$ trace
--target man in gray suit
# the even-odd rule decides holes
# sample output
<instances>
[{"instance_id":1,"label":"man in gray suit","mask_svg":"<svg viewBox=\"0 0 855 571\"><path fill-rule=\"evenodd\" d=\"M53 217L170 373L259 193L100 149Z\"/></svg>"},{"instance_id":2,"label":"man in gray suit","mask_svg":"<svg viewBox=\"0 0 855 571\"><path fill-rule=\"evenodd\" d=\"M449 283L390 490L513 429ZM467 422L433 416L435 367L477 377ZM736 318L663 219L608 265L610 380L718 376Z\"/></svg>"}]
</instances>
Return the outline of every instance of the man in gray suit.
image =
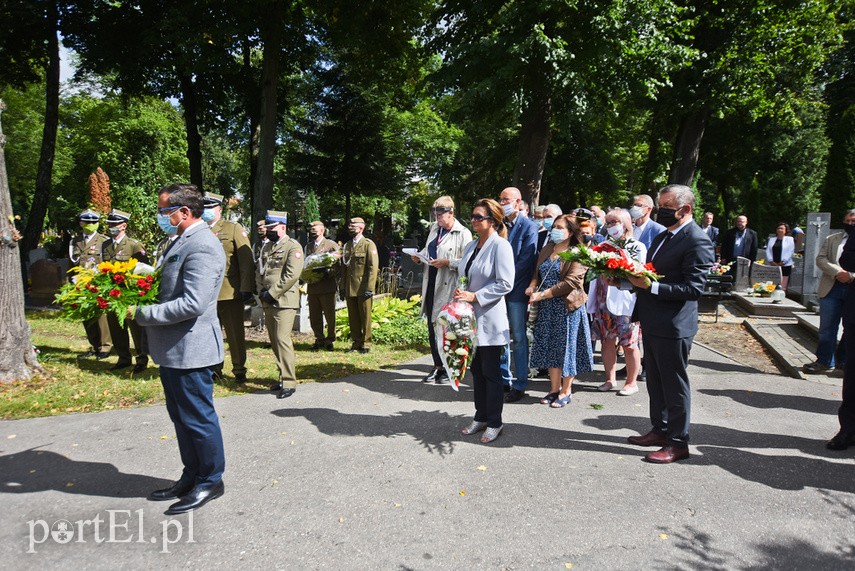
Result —
<instances>
[{"instance_id":1,"label":"man in gray suit","mask_svg":"<svg viewBox=\"0 0 855 571\"><path fill-rule=\"evenodd\" d=\"M822 273L818 287L820 324L816 353L817 361L804 365L803 370L807 373L823 373L836 369L843 371L845 359L845 344L842 340L838 345L837 336L844 310L844 303L847 291L853 280L853 275L840 267L839 261L843 248L847 241L847 235L844 231L828 235L816 257L816 266ZM855 208L845 212L844 225L855 224Z\"/></svg>"},{"instance_id":2,"label":"man in gray suit","mask_svg":"<svg viewBox=\"0 0 855 571\"><path fill-rule=\"evenodd\" d=\"M224 359L224 346L217 314L217 299L224 276L226 260L220 242L201 218L204 208L202 195L193 184L172 184L160 190L158 200L158 223L167 234L175 233L179 236L165 251L160 266L162 272L157 304L129 309L129 316L146 329L150 355L159 366L169 415L174 424L184 470L181 476L171 487L152 492L148 499L158 501L180 499L164 513L170 515L184 513L198 508L224 494L222 478L225 462L222 435L213 402L213 375L215 367Z\"/></svg>"},{"instance_id":3,"label":"man in gray suit","mask_svg":"<svg viewBox=\"0 0 855 571\"><path fill-rule=\"evenodd\" d=\"M648 258L662 278L657 282L651 282L645 278L629 278L638 293L632 321L640 321L643 337L652 430L643 436L632 436L627 440L632 444L642 446L662 446L660 450L646 454L645 460L655 463L669 463L689 457L690 389L687 371L689 354L698 326L697 301L705 288L707 271L713 264L713 252L709 238L691 218L696 198L688 186L672 184L660 189L658 219L667 229L654 238L648 251Z\"/></svg>"}]
</instances>

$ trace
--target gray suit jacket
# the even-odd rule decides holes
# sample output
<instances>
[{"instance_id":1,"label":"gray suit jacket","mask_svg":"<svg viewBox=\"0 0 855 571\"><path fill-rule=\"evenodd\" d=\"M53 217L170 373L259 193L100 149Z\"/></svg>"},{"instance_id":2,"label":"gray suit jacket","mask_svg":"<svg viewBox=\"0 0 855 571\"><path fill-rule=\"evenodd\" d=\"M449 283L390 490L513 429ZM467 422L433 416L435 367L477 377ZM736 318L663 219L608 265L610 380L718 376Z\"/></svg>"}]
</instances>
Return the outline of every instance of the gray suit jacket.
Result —
<instances>
[{"instance_id":1,"label":"gray suit jacket","mask_svg":"<svg viewBox=\"0 0 855 571\"><path fill-rule=\"evenodd\" d=\"M156 363L165 367L181 369L191 369L211 366L221 363L224 357L223 341L217 314L217 299L223 279L226 261L224 251L219 240L204 222L184 231L166 253L160 267L162 272L157 304L138 308L136 314L136 320L139 325L146 327L150 354Z\"/></svg>"},{"instance_id":2,"label":"gray suit jacket","mask_svg":"<svg viewBox=\"0 0 855 571\"><path fill-rule=\"evenodd\" d=\"M816 258L816 266L822 272L816 295L821 298L827 296L836 282L835 276L842 269L837 262L837 252L841 243L846 236L845 232L838 232L828 236L825 240Z\"/></svg>"},{"instance_id":3,"label":"gray suit jacket","mask_svg":"<svg viewBox=\"0 0 855 571\"><path fill-rule=\"evenodd\" d=\"M486 242L469 267L467 290L476 294L476 300L474 304L477 332L477 344L481 346L501 346L510 343L509 325L505 297L513 287L515 275L515 262L512 248L508 241L494 233ZM477 245L477 241L472 241L466 247L457 266L462 276Z\"/></svg>"}]
</instances>

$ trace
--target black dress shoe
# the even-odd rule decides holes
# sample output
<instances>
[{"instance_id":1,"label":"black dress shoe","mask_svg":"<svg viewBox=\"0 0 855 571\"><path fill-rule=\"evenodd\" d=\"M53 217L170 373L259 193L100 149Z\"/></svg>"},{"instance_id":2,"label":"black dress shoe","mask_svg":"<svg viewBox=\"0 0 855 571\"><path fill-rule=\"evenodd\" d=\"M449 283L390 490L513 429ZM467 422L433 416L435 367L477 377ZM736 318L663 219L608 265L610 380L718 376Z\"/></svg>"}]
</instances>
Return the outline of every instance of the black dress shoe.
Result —
<instances>
[{"instance_id":1,"label":"black dress shoe","mask_svg":"<svg viewBox=\"0 0 855 571\"><path fill-rule=\"evenodd\" d=\"M235 376L235 382L238 384L242 384L246 382L247 378L245 373L235 373L234 378Z\"/></svg>"},{"instance_id":2,"label":"black dress shoe","mask_svg":"<svg viewBox=\"0 0 855 571\"><path fill-rule=\"evenodd\" d=\"M95 357L100 360L106 359L110 356L110 352L108 351L100 351L95 354Z\"/></svg>"},{"instance_id":3,"label":"black dress shoe","mask_svg":"<svg viewBox=\"0 0 855 571\"><path fill-rule=\"evenodd\" d=\"M427 383L429 383L436 380L436 378L439 372L439 368L434 368L423 378L422 382Z\"/></svg>"},{"instance_id":4,"label":"black dress shoe","mask_svg":"<svg viewBox=\"0 0 855 571\"><path fill-rule=\"evenodd\" d=\"M349 349L345 350L345 353L350 353L357 352L359 349L355 347L350 347Z\"/></svg>"},{"instance_id":5,"label":"black dress shoe","mask_svg":"<svg viewBox=\"0 0 855 571\"><path fill-rule=\"evenodd\" d=\"M168 488L153 491L149 495L147 499L151 501L164 501L177 499L185 495L192 490L194 486L194 482L184 482L180 480Z\"/></svg>"},{"instance_id":6,"label":"black dress shoe","mask_svg":"<svg viewBox=\"0 0 855 571\"><path fill-rule=\"evenodd\" d=\"M97 352L93 350L89 350L79 355L78 358L85 358L94 357L98 355L98 352Z\"/></svg>"},{"instance_id":7,"label":"black dress shoe","mask_svg":"<svg viewBox=\"0 0 855 571\"><path fill-rule=\"evenodd\" d=\"M855 444L855 435L841 431L826 443L826 448L830 450L840 451L848 449L849 445Z\"/></svg>"},{"instance_id":8,"label":"black dress shoe","mask_svg":"<svg viewBox=\"0 0 855 571\"><path fill-rule=\"evenodd\" d=\"M646 382L647 378L645 369L642 367L639 371L637 375L637 381L644 382Z\"/></svg>"},{"instance_id":9,"label":"black dress shoe","mask_svg":"<svg viewBox=\"0 0 855 571\"><path fill-rule=\"evenodd\" d=\"M116 371L124 369L132 366L132 362L130 361L125 362L121 361L119 361L114 365L107 370L114 371Z\"/></svg>"},{"instance_id":10,"label":"black dress shoe","mask_svg":"<svg viewBox=\"0 0 855 571\"><path fill-rule=\"evenodd\" d=\"M133 369L133 373L136 374L143 372L147 368L148 364L148 359L146 359L137 362Z\"/></svg>"},{"instance_id":11,"label":"black dress shoe","mask_svg":"<svg viewBox=\"0 0 855 571\"><path fill-rule=\"evenodd\" d=\"M271 385L270 391L275 392L281 390L282 390L282 386L281 382L279 383L277 383L272 386Z\"/></svg>"},{"instance_id":12,"label":"black dress shoe","mask_svg":"<svg viewBox=\"0 0 855 571\"><path fill-rule=\"evenodd\" d=\"M365 347L363 347L356 350L361 354L366 354L370 352L370 349Z\"/></svg>"},{"instance_id":13,"label":"black dress shoe","mask_svg":"<svg viewBox=\"0 0 855 571\"><path fill-rule=\"evenodd\" d=\"M510 388L512 389L505 395L504 400L505 403L511 403L516 402L527 396L527 395L524 391L520 391L514 388Z\"/></svg>"},{"instance_id":14,"label":"black dress shoe","mask_svg":"<svg viewBox=\"0 0 855 571\"><path fill-rule=\"evenodd\" d=\"M320 344L316 342L310 348L311 351L318 351L322 348L321 344Z\"/></svg>"},{"instance_id":15,"label":"black dress shoe","mask_svg":"<svg viewBox=\"0 0 855 571\"><path fill-rule=\"evenodd\" d=\"M170 506L165 512L166 515L175 515L185 513L197 509L201 507L210 501L220 497L224 494L224 485L222 481L212 485L196 486L183 496L180 501Z\"/></svg>"},{"instance_id":16,"label":"black dress shoe","mask_svg":"<svg viewBox=\"0 0 855 571\"><path fill-rule=\"evenodd\" d=\"M287 398L291 396L295 393L295 389L293 388L285 388L281 389L277 396L278 399L282 399Z\"/></svg>"},{"instance_id":17,"label":"black dress shoe","mask_svg":"<svg viewBox=\"0 0 855 571\"><path fill-rule=\"evenodd\" d=\"M333 344L331 343L327 345L326 344L325 350L331 352L335 350L335 348Z\"/></svg>"}]
</instances>

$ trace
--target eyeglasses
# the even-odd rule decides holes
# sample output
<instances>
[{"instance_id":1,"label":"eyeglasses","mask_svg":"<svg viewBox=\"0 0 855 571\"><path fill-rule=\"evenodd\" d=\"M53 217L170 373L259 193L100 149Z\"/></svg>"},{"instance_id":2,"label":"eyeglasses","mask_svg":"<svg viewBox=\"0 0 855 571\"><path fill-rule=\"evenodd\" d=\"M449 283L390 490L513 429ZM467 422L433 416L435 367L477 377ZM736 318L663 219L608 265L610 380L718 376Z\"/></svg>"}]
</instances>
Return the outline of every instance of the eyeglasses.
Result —
<instances>
[{"instance_id":1,"label":"eyeglasses","mask_svg":"<svg viewBox=\"0 0 855 571\"><path fill-rule=\"evenodd\" d=\"M471 221L476 222L477 222L485 220L491 220L491 217L488 216L476 215L473 214L470 218Z\"/></svg>"},{"instance_id":2,"label":"eyeglasses","mask_svg":"<svg viewBox=\"0 0 855 571\"><path fill-rule=\"evenodd\" d=\"M611 221L606 221L606 226L611 226L620 225L623 223L619 220L613 220Z\"/></svg>"},{"instance_id":3,"label":"eyeglasses","mask_svg":"<svg viewBox=\"0 0 855 571\"><path fill-rule=\"evenodd\" d=\"M506 204L511 203L516 201L516 199L512 198L500 198L499 201L499 203L503 205Z\"/></svg>"},{"instance_id":4,"label":"eyeglasses","mask_svg":"<svg viewBox=\"0 0 855 571\"><path fill-rule=\"evenodd\" d=\"M183 207L185 207L185 205L177 205L173 206L166 207L160 208L158 208L158 213L162 214L166 214L167 213L172 212Z\"/></svg>"}]
</instances>

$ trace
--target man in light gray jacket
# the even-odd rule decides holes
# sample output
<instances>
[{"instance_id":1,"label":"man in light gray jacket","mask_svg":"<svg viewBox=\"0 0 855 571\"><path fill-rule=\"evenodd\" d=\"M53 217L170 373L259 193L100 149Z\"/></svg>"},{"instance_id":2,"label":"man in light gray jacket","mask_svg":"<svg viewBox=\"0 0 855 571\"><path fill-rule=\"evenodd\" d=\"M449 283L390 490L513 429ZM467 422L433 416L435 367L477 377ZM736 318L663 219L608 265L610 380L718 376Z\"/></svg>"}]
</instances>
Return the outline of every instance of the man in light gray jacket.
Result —
<instances>
[{"instance_id":1,"label":"man in light gray jacket","mask_svg":"<svg viewBox=\"0 0 855 571\"><path fill-rule=\"evenodd\" d=\"M223 340L217 314L217 300L225 270L225 255L219 241L201 218L204 207L202 196L193 184L173 184L160 189L158 201L158 223L167 234L176 233L179 237L166 249L160 264L161 276L158 304L129 309L129 316L146 329L150 355L160 367L160 374L169 415L174 424L181 458L184 468L181 477L169 488L152 492L148 499L158 501L180 499L164 513L170 515L184 513L198 508L224 494L222 478L225 462L222 435L213 402L213 370L224 358Z\"/></svg>"}]
</instances>

